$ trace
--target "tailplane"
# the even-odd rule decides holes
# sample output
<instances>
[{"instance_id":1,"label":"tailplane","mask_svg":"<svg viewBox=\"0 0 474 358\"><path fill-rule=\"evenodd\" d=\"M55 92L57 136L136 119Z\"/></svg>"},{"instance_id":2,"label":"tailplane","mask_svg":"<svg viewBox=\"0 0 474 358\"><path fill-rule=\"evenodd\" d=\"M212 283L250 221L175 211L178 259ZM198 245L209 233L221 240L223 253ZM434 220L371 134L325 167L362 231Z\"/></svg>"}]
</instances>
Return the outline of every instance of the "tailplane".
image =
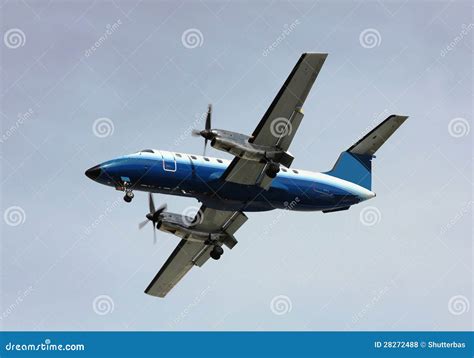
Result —
<instances>
[{"instance_id":1,"label":"tailplane","mask_svg":"<svg viewBox=\"0 0 474 358\"><path fill-rule=\"evenodd\" d=\"M404 122L408 117L406 116L392 115L385 120L347 150L342 152L332 170L325 173L329 175L355 183L371 191L372 181L372 173L371 162L375 153L385 142Z\"/></svg>"}]
</instances>

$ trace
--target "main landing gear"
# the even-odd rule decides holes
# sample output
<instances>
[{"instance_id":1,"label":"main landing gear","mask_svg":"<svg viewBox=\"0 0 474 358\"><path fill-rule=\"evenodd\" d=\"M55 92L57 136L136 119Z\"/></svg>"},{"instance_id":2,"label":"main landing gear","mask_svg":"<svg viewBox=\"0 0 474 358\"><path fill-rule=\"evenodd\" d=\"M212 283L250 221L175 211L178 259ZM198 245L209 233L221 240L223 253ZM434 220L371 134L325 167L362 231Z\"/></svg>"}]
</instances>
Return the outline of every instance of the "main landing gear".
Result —
<instances>
[{"instance_id":1,"label":"main landing gear","mask_svg":"<svg viewBox=\"0 0 474 358\"><path fill-rule=\"evenodd\" d=\"M269 164L267 167L266 172L267 176L268 176L273 179L273 177L274 179L280 170L280 165L277 163L273 162L269 162Z\"/></svg>"},{"instance_id":2,"label":"main landing gear","mask_svg":"<svg viewBox=\"0 0 474 358\"><path fill-rule=\"evenodd\" d=\"M134 197L134 196L133 192L131 188L129 188L129 183L124 183L124 189L125 193L124 198L123 198L125 202L130 203Z\"/></svg>"},{"instance_id":3,"label":"main landing gear","mask_svg":"<svg viewBox=\"0 0 474 358\"><path fill-rule=\"evenodd\" d=\"M210 253L211 258L213 258L215 260L219 260L221 256L224 252L224 251L221 246L216 245Z\"/></svg>"}]
</instances>

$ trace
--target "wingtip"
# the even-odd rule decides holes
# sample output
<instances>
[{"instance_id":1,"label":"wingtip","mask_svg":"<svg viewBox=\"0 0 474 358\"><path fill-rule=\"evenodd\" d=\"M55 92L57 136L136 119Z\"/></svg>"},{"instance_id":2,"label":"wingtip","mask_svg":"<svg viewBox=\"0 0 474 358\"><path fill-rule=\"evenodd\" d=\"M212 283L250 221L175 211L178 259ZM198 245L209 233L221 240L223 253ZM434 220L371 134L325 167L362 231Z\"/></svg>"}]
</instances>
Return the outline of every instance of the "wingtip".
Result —
<instances>
[{"instance_id":1,"label":"wingtip","mask_svg":"<svg viewBox=\"0 0 474 358\"><path fill-rule=\"evenodd\" d=\"M307 53L303 53L302 56L317 56L326 58L328 55L328 53L323 53L309 52L305 52Z\"/></svg>"},{"instance_id":2,"label":"wingtip","mask_svg":"<svg viewBox=\"0 0 474 358\"><path fill-rule=\"evenodd\" d=\"M389 117L395 117L400 119L400 120L404 121L410 117L406 115L393 114Z\"/></svg>"}]
</instances>

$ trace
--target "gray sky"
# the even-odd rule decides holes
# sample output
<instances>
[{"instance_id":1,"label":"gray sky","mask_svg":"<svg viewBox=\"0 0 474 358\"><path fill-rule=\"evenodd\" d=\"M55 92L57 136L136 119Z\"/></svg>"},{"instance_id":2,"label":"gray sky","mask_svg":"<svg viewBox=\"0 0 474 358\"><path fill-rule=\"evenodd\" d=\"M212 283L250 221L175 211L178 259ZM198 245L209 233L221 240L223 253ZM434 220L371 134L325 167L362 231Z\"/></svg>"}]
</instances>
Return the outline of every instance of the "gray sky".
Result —
<instances>
[{"instance_id":1,"label":"gray sky","mask_svg":"<svg viewBox=\"0 0 474 358\"><path fill-rule=\"evenodd\" d=\"M307 2L283 1L238 2L64 1L41 2L2 0L1 91L2 155L1 328L11 330L465 330L472 329L472 132L472 5L468 2ZM303 51L330 53L305 106L305 118L291 148L295 168L322 171L330 169L340 153L392 112L411 117L377 154L373 182L377 197L347 211L333 214L285 212L250 213L248 223L237 232L238 245L218 262L210 261L202 269L194 268L164 300L142 293L179 240L160 232L158 244L153 246L151 230L138 231L137 224L147 212L146 193L137 193L131 206L122 202L122 194L85 178L84 170L97 163L147 147L193 153L202 152L202 140L188 136L190 126L202 127L201 117L208 103L214 103L214 126L250 134ZM169 211L180 212L198 202L159 195L154 201L168 203ZM368 210L373 220L360 218ZM227 157L213 149L209 155Z\"/></svg>"}]
</instances>

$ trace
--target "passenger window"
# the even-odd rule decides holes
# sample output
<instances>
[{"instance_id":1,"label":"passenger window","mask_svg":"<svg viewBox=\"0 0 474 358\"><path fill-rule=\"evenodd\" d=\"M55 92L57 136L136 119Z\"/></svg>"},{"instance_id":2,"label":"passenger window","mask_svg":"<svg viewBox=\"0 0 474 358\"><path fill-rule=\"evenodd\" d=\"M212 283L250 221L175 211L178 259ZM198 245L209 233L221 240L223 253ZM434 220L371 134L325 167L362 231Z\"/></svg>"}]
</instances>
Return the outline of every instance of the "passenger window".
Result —
<instances>
[{"instance_id":1,"label":"passenger window","mask_svg":"<svg viewBox=\"0 0 474 358\"><path fill-rule=\"evenodd\" d=\"M287 172L287 169L283 168L281 168L283 172Z\"/></svg>"},{"instance_id":2,"label":"passenger window","mask_svg":"<svg viewBox=\"0 0 474 358\"><path fill-rule=\"evenodd\" d=\"M192 155L191 154L191 158L195 160L197 160L197 157Z\"/></svg>"},{"instance_id":3,"label":"passenger window","mask_svg":"<svg viewBox=\"0 0 474 358\"><path fill-rule=\"evenodd\" d=\"M181 154L177 153L175 153L176 156L181 158L183 156Z\"/></svg>"},{"instance_id":4,"label":"passenger window","mask_svg":"<svg viewBox=\"0 0 474 358\"><path fill-rule=\"evenodd\" d=\"M210 161L210 159L206 157L204 157L205 162L206 161Z\"/></svg>"},{"instance_id":5,"label":"passenger window","mask_svg":"<svg viewBox=\"0 0 474 358\"><path fill-rule=\"evenodd\" d=\"M292 171L296 174L298 174L298 171L296 170L294 170Z\"/></svg>"},{"instance_id":6,"label":"passenger window","mask_svg":"<svg viewBox=\"0 0 474 358\"><path fill-rule=\"evenodd\" d=\"M218 159L216 160L220 163L222 163L224 162L220 159Z\"/></svg>"}]
</instances>

